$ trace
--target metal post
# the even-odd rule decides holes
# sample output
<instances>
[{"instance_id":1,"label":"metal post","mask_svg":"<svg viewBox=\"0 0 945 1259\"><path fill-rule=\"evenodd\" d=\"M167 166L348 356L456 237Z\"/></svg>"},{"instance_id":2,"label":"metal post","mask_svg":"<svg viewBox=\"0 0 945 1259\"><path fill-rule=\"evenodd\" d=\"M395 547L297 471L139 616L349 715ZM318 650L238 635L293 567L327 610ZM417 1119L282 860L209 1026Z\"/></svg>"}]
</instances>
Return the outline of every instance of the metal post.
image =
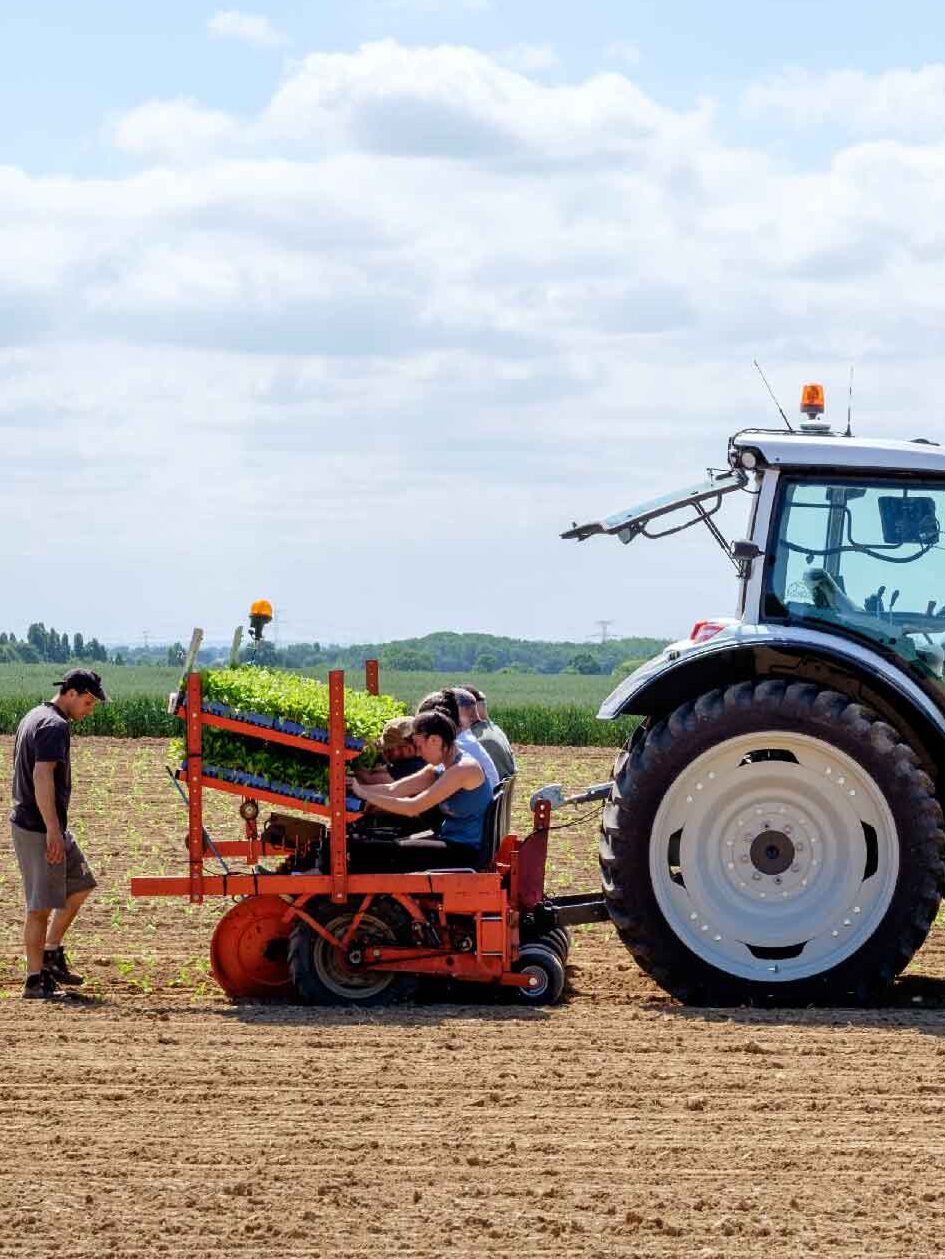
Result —
<instances>
[{"instance_id":1,"label":"metal post","mask_svg":"<svg viewBox=\"0 0 945 1259\"><path fill-rule=\"evenodd\" d=\"M186 680L187 710L186 731L189 829L188 834L189 874L189 898L191 903L203 903L203 859L204 853L202 811L202 737L200 673L190 673Z\"/></svg>"},{"instance_id":2,"label":"metal post","mask_svg":"<svg viewBox=\"0 0 945 1259\"><path fill-rule=\"evenodd\" d=\"M331 832L330 837L332 901L341 903L347 900L346 800L345 779L346 775L344 701L344 673L340 669L329 672L329 803Z\"/></svg>"},{"instance_id":3,"label":"metal post","mask_svg":"<svg viewBox=\"0 0 945 1259\"><path fill-rule=\"evenodd\" d=\"M379 662L375 659L370 659L365 661L365 682L367 692L372 695L379 695Z\"/></svg>"},{"instance_id":4,"label":"metal post","mask_svg":"<svg viewBox=\"0 0 945 1259\"><path fill-rule=\"evenodd\" d=\"M256 817L245 819L245 834L248 848L247 855L249 863L254 865L260 860L260 844Z\"/></svg>"}]
</instances>

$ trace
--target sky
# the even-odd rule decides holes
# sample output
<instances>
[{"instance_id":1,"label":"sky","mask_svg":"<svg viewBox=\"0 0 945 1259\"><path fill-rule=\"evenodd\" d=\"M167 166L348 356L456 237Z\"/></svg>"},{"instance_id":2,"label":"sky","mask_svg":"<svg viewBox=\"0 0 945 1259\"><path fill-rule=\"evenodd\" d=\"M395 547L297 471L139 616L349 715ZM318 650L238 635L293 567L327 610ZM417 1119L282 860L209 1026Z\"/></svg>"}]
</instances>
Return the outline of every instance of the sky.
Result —
<instances>
[{"instance_id":1,"label":"sky","mask_svg":"<svg viewBox=\"0 0 945 1259\"><path fill-rule=\"evenodd\" d=\"M371 642L445 629L583 641L606 619L610 635L684 636L696 619L732 613L736 594L730 563L700 527L663 542L560 541L560 531L693 482L725 462L726 440L740 426L780 422L751 363L757 357L790 416L806 380L822 381L833 416L844 422L850 366L855 366L855 427L860 436L945 438L945 58L945 10L931 3L681 2L518 0L325 0L230 9L173 0L154 6L57 0L31 7L0 1L0 440L5 474L1 628L23 634L31 620L115 642L186 640L194 624L225 640L257 597L274 602L280 641ZM744 532L745 502L728 500L723 525L730 537Z\"/></svg>"}]
</instances>

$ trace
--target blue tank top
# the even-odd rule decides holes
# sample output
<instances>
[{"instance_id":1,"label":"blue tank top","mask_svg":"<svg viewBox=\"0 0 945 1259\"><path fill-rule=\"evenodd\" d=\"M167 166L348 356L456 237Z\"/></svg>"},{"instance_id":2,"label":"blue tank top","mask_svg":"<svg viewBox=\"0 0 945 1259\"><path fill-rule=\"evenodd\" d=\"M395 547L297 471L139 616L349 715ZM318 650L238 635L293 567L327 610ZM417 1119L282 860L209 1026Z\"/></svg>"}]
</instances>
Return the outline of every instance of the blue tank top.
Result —
<instances>
[{"instance_id":1,"label":"blue tank top","mask_svg":"<svg viewBox=\"0 0 945 1259\"><path fill-rule=\"evenodd\" d=\"M478 848L482 841L483 821L491 803L493 792L487 781L483 781L478 787L471 789L464 787L442 802L438 806L444 817L438 837L449 842L463 844ZM455 765L478 765L474 758L462 752ZM444 772L444 767L438 766L436 770L438 776Z\"/></svg>"}]
</instances>

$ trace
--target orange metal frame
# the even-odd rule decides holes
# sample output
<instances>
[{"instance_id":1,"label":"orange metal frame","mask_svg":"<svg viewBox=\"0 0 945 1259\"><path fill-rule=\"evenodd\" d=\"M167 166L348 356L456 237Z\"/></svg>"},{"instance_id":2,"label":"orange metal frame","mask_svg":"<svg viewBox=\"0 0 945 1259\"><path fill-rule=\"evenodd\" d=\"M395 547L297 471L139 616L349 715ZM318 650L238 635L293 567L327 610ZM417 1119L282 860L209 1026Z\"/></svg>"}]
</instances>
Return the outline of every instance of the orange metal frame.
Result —
<instances>
[{"instance_id":1,"label":"orange metal frame","mask_svg":"<svg viewBox=\"0 0 945 1259\"><path fill-rule=\"evenodd\" d=\"M345 810L345 765L359 753L345 746L344 673L338 669L329 673L329 729L326 743L201 711L200 673L192 673L186 678L184 719L186 723L188 806L188 875L133 877L130 890L135 897L186 896L193 904L215 896L238 898L275 895L287 902L283 922L300 918L337 948L347 948L372 900L378 896L396 899L416 922L426 924L434 915L444 927L451 914L474 920L475 948L464 953L448 947L370 946L364 969L434 974L520 987L528 986L528 978L510 970L518 954L520 910L531 907L542 897L550 811L544 801L535 810L533 830L525 841L514 835L504 837L492 869L480 873L444 872L349 874L347 867L347 824L361 815ZM264 802L325 818L330 828L330 873L271 874L251 872L206 874L203 863L209 854L204 838L203 794L208 788L243 797L244 805ZM323 754L329 757L328 806L207 776L203 773L202 730L210 726ZM265 841L258 833L254 808L244 811L246 839L218 842L213 846L219 855L241 857L251 864L264 854L289 854L293 847ZM360 905L344 939L335 939L306 909L307 903L318 896L340 904L361 897ZM379 693L377 661L366 662L366 689Z\"/></svg>"}]
</instances>

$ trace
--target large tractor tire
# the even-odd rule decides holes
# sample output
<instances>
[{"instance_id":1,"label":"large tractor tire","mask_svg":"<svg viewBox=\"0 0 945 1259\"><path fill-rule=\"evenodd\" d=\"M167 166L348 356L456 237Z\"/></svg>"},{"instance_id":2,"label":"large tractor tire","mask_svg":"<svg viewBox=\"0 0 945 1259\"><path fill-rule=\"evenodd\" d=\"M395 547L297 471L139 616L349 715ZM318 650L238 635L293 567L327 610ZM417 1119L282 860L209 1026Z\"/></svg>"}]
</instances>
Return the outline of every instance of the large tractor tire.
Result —
<instances>
[{"instance_id":1,"label":"large tractor tire","mask_svg":"<svg viewBox=\"0 0 945 1259\"><path fill-rule=\"evenodd\" d=\"M371 945L410 944L410 918L398 903L386 898L374 902L363 916L347 955L333 946L301 918L295 923L289 943L289 969L298 994L305 1003L324 1005L378 1006L408 999L416 990L418 978L410 973L367 970L351 961L352 955L362 954ZM333 936L340 939L344 936L357 912L361 900L339 905L326 899L308 903L307 912Z\"/></svg>"},{"instance_id":2,"label":"large tractor tire","mask_svg":"<svg viewBox=\"0 0 945 1259\"><path fill-rule=\"evenodd\" d=\"M612 797L605 807L601 844L602 882L611 917L636 960L662 987L688 1005L861 1005L875 1002L924 941L939 908L943 887L943 814L930 777L919 767L919 757L892 726L850 698L807 682L744 682L704 694L654 722L616 757Z\"/></svg>"}]
</instances>

